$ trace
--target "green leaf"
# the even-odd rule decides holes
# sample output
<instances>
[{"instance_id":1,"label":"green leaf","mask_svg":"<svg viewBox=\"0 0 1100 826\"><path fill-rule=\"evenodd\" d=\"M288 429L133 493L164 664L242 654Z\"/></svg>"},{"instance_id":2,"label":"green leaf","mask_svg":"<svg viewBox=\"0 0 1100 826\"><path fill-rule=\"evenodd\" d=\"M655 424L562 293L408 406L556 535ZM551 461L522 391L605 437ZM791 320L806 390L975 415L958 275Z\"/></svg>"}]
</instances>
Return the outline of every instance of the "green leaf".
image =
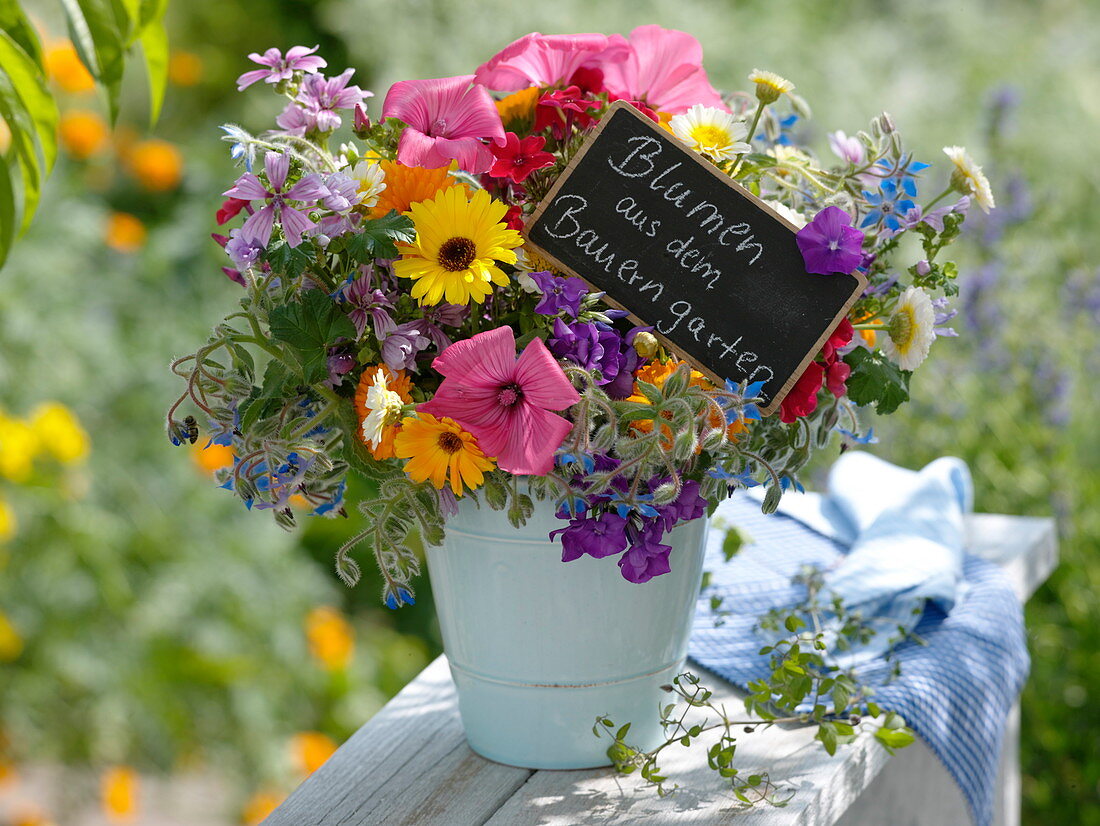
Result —
<instances>
[{"instance_id":1,"label":"green leaf","mask_svg":"<svg viewBox=\"0 0 1100 826\"><path fill-rule=\"evenodd\" d=\"M166 29L160 21L156 20L146 25L142 30L140 36L141 47L145 62L149 87L150 123L156 123L159 117L164 97L167 80L169 56L169 45Z\"/></svg>"},{"instance_id":2,"label":"green leaf","mask_svg":"<svg viewBox=\"0 0 1100 826\"><path fill-rule=\"evenodd\" d=\"M130 26L125 9L108 0L60 0L68 19L69 33L81 59L92 75L106 88L112 124L117 120L121 85L124 67L124 54Z\"/></svg>"},{"instance_id":3,"label":"green leaf","mask_svg":"<svg viewBox=\"0 0 1100 826\"><path fill-rule=\"evenodd\" d=\"M296 278L311 264L312 260L308 250L311 248L304 243L292 248L284 240L271 245L263 254L263 260L267 262L275 272L286 276L291 279Z\"/></svg>"},{"instance_id":4,"label":"green leaf","mask_svg":"<svg viewBox=\"0 0 1100 826\"><path fill-rule=\"evenodd\" d=\"M819 726L817 734L815 739L821 741L827 753L831 756L835 755L837 744L837 735L836 731L830 723L824 723Z\"/></svg>"},{"instance_id":5,"label":"green leaf","mask_svg":"<svg viewBox=\"0 0 1100 826\"><path fill-rule=\"evenodd\" d=\"M733 527L728 530L723 539L722 550L725 559L728 563L741 549L745 545L752 541L749 535L737 527Z\"/></svg>"},{"instance_id":6,"label":"green leaf","mask_svg":"<svg viewBox=\"0 0 1100 826\"><path fill-rule=\"evenodd\" d=\"M348 240L346 248L351 256L360 262L364 263L377 258L395 258L399 256L394 242L412 242L416 236L412 219L391 210L386 216L363 223L361 232L353 236Z\"/></svg>"},{"instance_id":7,"label":"green leaf","mask_svg":"<svg viewBox=\"0 0 1100 826\"><path fill-rule=\"evenodd\" d=\"M19 3L14 0L0 0L0 30L9 35L43 72L45 68L43 51L36 30L24 14Z\"/></svg>"},{"instance_id":8,"label":"green leaf","mask_svg":"<svg viewBox=\"0 0 1100 826\"><path fill-rule=\"evenodd\" d=\"M876 412L882 414L892 413L903 403L909 401L909 384L911 372L902 370L880 351L873 351L858 347L844 357L852 370L847 382L848 397L856 404L862 406L874 404Z\"/></svg>"},{"instance_id":9,"label":"green leaf","mask_svg":"<svg viewBox=\"0 0 1100 826\"><path fill-rule=\"evenodd\" d=\"M312 290L302 295L302 301L277 307L271 311L269 325L272 336L291 346L300 364L302 377L305 383L312 384L323 379L326 374L327 346L340 337L354 339L356 334L354 325L323 291Z\"/></svg>"},{"instance_id":10,"label":"green leaf","mask_svg":"<svg viewBox=\"0 0 1100 826\"><path fill-rule=\"evenodd\" d=\"M8 164L0 159L0 268L5 262L13 240L16 215L15 195L11 179L11 171Z\"/></svg>"}]
</instances>

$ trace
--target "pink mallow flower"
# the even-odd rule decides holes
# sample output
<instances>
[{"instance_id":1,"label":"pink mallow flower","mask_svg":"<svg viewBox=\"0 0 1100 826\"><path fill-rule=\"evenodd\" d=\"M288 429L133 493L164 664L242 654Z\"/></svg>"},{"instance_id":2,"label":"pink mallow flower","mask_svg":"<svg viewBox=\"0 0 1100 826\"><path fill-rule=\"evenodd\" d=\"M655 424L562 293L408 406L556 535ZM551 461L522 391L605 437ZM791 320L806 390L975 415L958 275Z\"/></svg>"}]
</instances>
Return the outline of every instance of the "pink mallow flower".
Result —
<instances>
[{"instance_id":1,"label":"pink mallow flower","mask_svg":"<svg viewBox=\"0 0 1100 826\"><path fill-rule=\"evenodd\" d=\"M630 48L619 34L611 37L599 34L545 35L536 32L525 35L504 48L476 70L475 82L497 91L514 91L533 86L547 87L571 80L578 69L593 61L612 62L625 60Z\"/></svg>"},{"instance_id":2,"label":"pink mallow flower","mask_svg":"<svg viewBox=\"0 0 1100 826\"><path fill-rule=\"evenodd\" d=\"M702 47L694 37L682 31L665 29L656 25L644 25L633 29L629 39L629 52L625 60L599 60L595 63L603 71L605 89L618 98L643 102L654 109L675 114L682 113L695 104L729 110L718 93L710 83L702 66Z\"/></svg>"},{"instance_id":3,"label":"pink mallow flower","mask_svg":"<svg viewBox=\"0 0 1100 826\"><path fill-rule=\"evenodd\" d=\"M406 124L398 145L398 161L404 165L437 168L449 165L453 159L467 172L478 174L487 171L495 160L484 141L505 141L505 132L496 106L484 86L472 85L473 75L448 78L400 81L391 86L383 104L383 116L398 118Z\"/></svg>"},{"instance_id":4,"label":"pink mallow flower","mask_svg":"<svg viewBox=\"0 0 1100 826\"><path fill-rule=\"evenodd\" d=\"M330 193L317 173L309 173L288 189L284 189L289 171L290 156L275 152L267 152L265 158L265 167L269 188L265 187L255 174L247 172L238 178L233 187L222 195L248 201L263 200L267 203L251 215L241 227L240 238L266 248L270 240L276 219L280 222L288 245L294 247L300 244L304 234L316 226L306 213L289 205L289 201L298 201L305 210L311 208L318 198L325 197Z\"/></svg>"},{"instance_id":5,"label":"pink mallow flower","mask_svg":"<svg viewBox=\"0 0 1100 826\"><path fill-rule=\"evenodd\" d=\"M454 343L433 360L433 368L446 377L433 398L419 406L418 410L453 419L475 436L486 455L496 457L500 468L516 474L544 475L553 468L555 452L572 427L570 422L552 412L566 409L579 401L579 396L541 339L534 338L516 359L514 333L510 327L503 326Z\"/></svg>"},{"instance_id":6,"label":"pink mallow flower","mask_svg":"<svg viewBox=\"0 0 1100 826\"><path fill-rule=\"evenodd\" d=\"M248 54L249 60L269 68L248 71L237 78L238 91L242 91L249 86L260 80L273 84L290 79L296 71L311 73L327 66L327 62L322 58L311 54L319 48L315 45L311 48L297 46L290 48L284 57L278 48L270 48L262 55L255 53Z\"/></svg>"}]
</instances>

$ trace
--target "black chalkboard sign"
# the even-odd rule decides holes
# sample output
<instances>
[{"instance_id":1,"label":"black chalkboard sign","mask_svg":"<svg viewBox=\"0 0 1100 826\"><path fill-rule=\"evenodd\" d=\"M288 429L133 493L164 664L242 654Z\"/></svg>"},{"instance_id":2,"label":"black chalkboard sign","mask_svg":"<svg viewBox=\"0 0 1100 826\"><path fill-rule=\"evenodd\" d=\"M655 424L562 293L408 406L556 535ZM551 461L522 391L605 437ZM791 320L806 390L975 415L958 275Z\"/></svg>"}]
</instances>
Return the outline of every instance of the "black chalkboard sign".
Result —
<instances>
[{"instance_id":1,"label":"black chalkboard sign","mask_svg":"<svg viewBox=\"0 0 1100 826\"><path fill-rule=\"evenodd\" d=\"M625 102L616 102L535 211L525 230L528 244L562 270L607 293L608 302L628 311L638 322L654 326L668 347L715 381L763 381L764 414L773 412L865 287L863 275L809 275L795 240L796 228L762 202Z\"/></svg>"}]
</instances>

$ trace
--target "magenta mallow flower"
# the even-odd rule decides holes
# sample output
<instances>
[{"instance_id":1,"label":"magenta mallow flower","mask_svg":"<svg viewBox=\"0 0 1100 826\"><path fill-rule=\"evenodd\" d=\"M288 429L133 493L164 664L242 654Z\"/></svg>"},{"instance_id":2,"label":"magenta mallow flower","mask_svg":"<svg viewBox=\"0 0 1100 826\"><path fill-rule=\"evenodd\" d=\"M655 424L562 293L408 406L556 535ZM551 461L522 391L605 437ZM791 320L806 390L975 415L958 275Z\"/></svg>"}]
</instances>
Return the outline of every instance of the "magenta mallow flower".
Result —
<instances>
[{"instance_id":1,"label":"magenta mallow flower","mask_svg":"<svg viewBox=\"0 0 1100 826\"><path fill-rule=\"evenodd\" d=\"M313 74L306 77L297 96L276 119L277 126L289 133L302 136L310 132L329 133L341 127L342 119L336 110L353 109L374 94L355 85L347 86L355 69L348 69L336 77L327 78L319 74Z\"/></svg>"},{"instance_id":2,"label":"magenta mallow flower","mask_svg":"<svg viewBox=\"0 0 1100 826\"><path fill-rule=\"evenodd\" d=\"M383 104L383 116L397 118L406 124L399 141L397 159L403 165L437 168L449 165L453 159L466 172L477 174L485 173L493 164L495 158L484 141L505 141L505 133L496 106L484 86L472 85L473 75L448 78L400 81L391 86Z\"/></svg>"},{"instance_id":3,"label":"magenta mallow flower","mask_svg":"<svg viewBox=\"0 0 1100 826\"><path fill-rule=\"evenodd\" d=\"M251 61L269 68L248 71L237 78L238 90L242 91L249 86L261 80L271 84L290 79L296 71L311 73L327 66L327 62L322 58L313 54L318 48L316 45L311 48L297 46L290 48L284 57L278 48L270 48L262 55L253 52L248 56Z\"/></svg>"},{"instance_id":4,"label":"magenta mallow flower","mask_svg":"<svg viewBox=\"0 0 1100 826\"><path fill-rule=\"evenodd\" d=\"M633 29L629 39L629 50L625 59L600 58L594 63L604 72L604 86L614 97L643 102L654 109L675 114L682 113L696 104L728 110L720 95L710 83L702 66L702 47L694 37L682 31L665 29L656 25L644 25Z\"/></svg>"},{"instance_id":5,"label":"magenta mallow flower","mask_svg":"<svg viewBox=\"0 0 1100 826\"><path fill-rule=\"evenodd\" d=\"M837 206L829 206L817 213L811 222L798 231L795 239L804 259L807 273L819 274L850 273L860 265L863 259L862 251L863 233L851 226L851 217L847 212Z\"/></svg>"},{"instance_id":6,"label":"magenta mallow flower","mask_svg":"<svg viewBox=\"0 0 1100 826\"><path fill-rule=\"evenodd\" d=\"M515 353L515 338L511 327L503 326L452 344L434 360L433 367L445 377L433 398L417 408L440 417L450 417L475 436L485 454L496 458L500 468L515 474L546 475L554 466L554 454L572 427L568 420L551 412L566 409L579 401L578 394L540 338L532 339L517 360Z\"/></svg>"},{"instance_id":7,"label":"magenta mallow flower","mask_svg":"<svg viewBox=\"0 0 1100 826\"><path fill-rule=\"evenodd\" d=\"M316 226L306 213L288 205L289 200L299 202L302 209L310 209L318 198L324 197L329 193L317 173L309 173L289 188L285 190L290 161L288 155L269 151L265 156L265 168L269 187L264 186L255 174L247 172L238 178L233 188L224 192L225 196L249 200L266 200L266 204L250 216L241 228L241 238L266 248L270 240L275 222L279 221L289 246L294 247L301 243L302 236Z\"/></svg>"},{"instance_id":8,"label":"magenta mallow flower","mask_svg":"<svg viewBox=\"0 0 1100 826\"><path fill-rule=\"evenodd\" d=\"M619 35L609 36L598 34L545 35L536 32L525 35L507 46L477 69L474 76L475 82L497 91L515 91L532 86L549 87L572 79L573 75L586 64L598 60L604 63L620 62L626 58L630 50L625 40Z\"/></svg>"}]
</instances>

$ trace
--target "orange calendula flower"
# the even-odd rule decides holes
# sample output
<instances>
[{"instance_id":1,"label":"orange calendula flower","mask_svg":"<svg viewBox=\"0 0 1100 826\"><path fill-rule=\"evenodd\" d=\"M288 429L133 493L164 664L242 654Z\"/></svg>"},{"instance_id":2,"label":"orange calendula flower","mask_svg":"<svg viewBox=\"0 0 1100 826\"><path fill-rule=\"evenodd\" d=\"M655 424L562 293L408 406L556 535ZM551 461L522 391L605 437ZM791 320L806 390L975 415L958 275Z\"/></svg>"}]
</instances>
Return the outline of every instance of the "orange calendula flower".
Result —
<instances>
[{"instance_id":1,"label":"orange calendula flower","mask_svg":"<svg viewBox=\"0 0 1100 826\"><path fill-rule=\"evenodd\" d=\"M137 773L133 768L126 766L116 766L107 770L101 778L100 786L101 796L101 806L104 816L112 823L129 823L135 820L138 810L139 778Z\"/></svg>"},{"instance_id":2,"label":"orange calendula flower","mask_svg":"<svg viewBox=\"0 0 1100 826\"><path fill-rule=\"evenodd\" d=\"M176 86L188 87L197 85L202 80L203 66L200 57L192 52L181 50L174 50L169 58L168 71L168 80Z\"/></svg>"},{"instance_id":3,"label":"orange calendula flower","mask_svg":"<svg viewBox=\"0 0 1100 826\"><path fill-rule=\"evenodd\" d=\"M329 736L321 732L308 731L295 734L291 741L291 755L296 768L301 775L308 776L321 767L338 748L338 744Z\"/></svg>"},{"instance_id":4,"label":"orange calendula flower","mask_svg":"<svg viewBox=\"0 0 1100 826\"><path fill-rule=\"evenodd\" d=\"M344 615L336 609L328 606L319 606L310 611L305 620L305 631L311 654L329 671L343 670L350 662L354 652L354 632Z\"/></svg>"},{"instance_id":5,"label":"orange calendula flower","mask_svg":"<svg viewBox=\"0 0 1100 826\"><path fill-rule=\"evenodd\" d=\"M271 790L260 790L252 795L241 811L241 821L244 826L257 826L275 810L282 802L284 796Z\"/></svg>"},{"instance_id":6,"label":"orange calendula flower","mask_svg":"<svg viewBox=\"0 0 1100 826\"><path fill-rule=\"evenodd\" d=\"M81 61L75 48L70 40L63 40L46 49L44 56L48 76L65 92L76 93L92 91L95 87L95 81Z\"/></svg>"},{"instance_id":7,"label":"orange calendula flower","mask_svg":"<svg viewBox=\"0 0 1100 826\"><path fill-rule=\"evenodd\" d=\"M422 482L429 479L435 488L442 489L450 476L450 487L455 496L462 496L466 487L473 491L484 482L484 472L492 470L495 465L494 460L485 456L473 435L465 431L453 420L446 417L439 419L428 413L418 413L417 417L406 417L402 422L402 428L395 440L395 453L400 458L407 459L404 469L413 481Z\"/></svg>"},{"instance_id":8,"label":"orange calendula flower","mask_svg":"<svg viewBox=\"0 0 1100 826\"><path fill-rule=\"evenodd\" d=\"M170 143L159 139L152 139L138 142L128 151L128 162L131 171L145 189L155 192L167 191L175 188L181 180L183 167L183 158L177 147Z\"/></svg>"},{"instance_id":9,"label":"orange calendula flower","mask_svg":"<svg viewBox=\"0 0 1100 826\"><path fill-rule=\"evenodd\" d=\"M85 110L74 110L64 114L60 121L59 130L61 143L69 154L82 161L97 153L106 145L108 134L106 123L97 113Z\"/></svg>"},{"instance_id":10,"label":"orange calendula flower","mask_svg":"<svg viewBox=\"0 0 1100 826\"><path fill-rule=\"evenodd\" d=\"M540 96L540 87L533 86L513 93L496 102L496 107L503 123L507 125L517 121L525 121L533 118L536 106Z\"/></svg>"},{"instance_id":11,"label":"orange calendula flower","mask_svg":"<svg viewBox=\"0 0 1100 826\"><path fill-rule=\"evenodd\" d=\"M402 405L411 403L411 382L404 370L393 371L388 366L380 364L366 367L361 375L355 396L355 404L358 415L359 427L358 437L371 451L372 456L379 461L394 457L394 439L400 428Z\"/></svg>"},{"instance_id":12,"label":"orange calendula flower","mask_svg":"<svg viewBox=\"0 0 1100 826\"><path fill-rule=\"evenodd\" d=\"M380 165L385 175L386 188L381 192L376 203L370 212L372 218L382 217L392 210L402 213L409 211L412 204L434 198L440 191L456 186L462 186L468 195L468 189L450 174L447 167L433 169L405 166L395 161L381 160Z\"/></svg>"},{"instance_id":13,"label":"orange calendula flower","mask_svg":"<svg viewBox=\"0 0 1100 826\"><path fill-rule=\"evenodd\" d=\"M146 237L146 230L143 223L136 217L127 213L115 212L110 215L105 234L106 245L119 252L126 253L134 253L144 245Z\"/></svg>"}]
</instances>

